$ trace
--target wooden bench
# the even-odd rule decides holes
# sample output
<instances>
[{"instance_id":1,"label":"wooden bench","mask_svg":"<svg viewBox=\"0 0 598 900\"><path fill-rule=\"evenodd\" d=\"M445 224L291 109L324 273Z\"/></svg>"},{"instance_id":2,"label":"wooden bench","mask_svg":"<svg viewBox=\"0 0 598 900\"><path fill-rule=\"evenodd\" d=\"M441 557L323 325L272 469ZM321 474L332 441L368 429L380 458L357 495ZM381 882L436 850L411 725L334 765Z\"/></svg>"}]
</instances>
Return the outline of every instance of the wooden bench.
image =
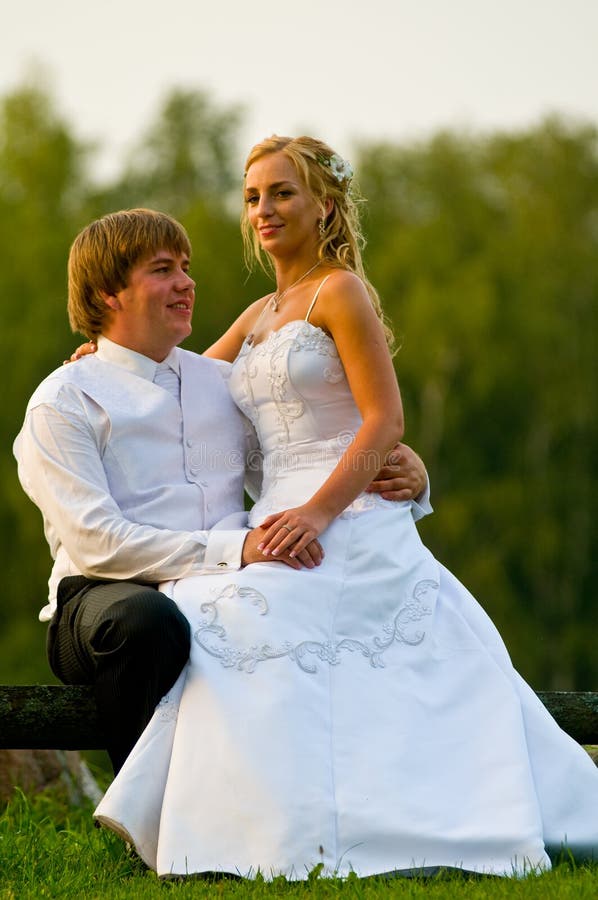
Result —
<instances>
[{"instance_id":1,"label":"wooden bench","mask_svg":"<svg viewBox=\"0 0 598 900\"><path fill-rule=\"evenodd\" d=\"M0 686L0 749L53 749L68 750L103 749L104 741L91 688L87 686L39 685L28 686ZM539 697L562 728L582 745L598 744L598 692L538 692Z\"/></svg>"}]
</instances>

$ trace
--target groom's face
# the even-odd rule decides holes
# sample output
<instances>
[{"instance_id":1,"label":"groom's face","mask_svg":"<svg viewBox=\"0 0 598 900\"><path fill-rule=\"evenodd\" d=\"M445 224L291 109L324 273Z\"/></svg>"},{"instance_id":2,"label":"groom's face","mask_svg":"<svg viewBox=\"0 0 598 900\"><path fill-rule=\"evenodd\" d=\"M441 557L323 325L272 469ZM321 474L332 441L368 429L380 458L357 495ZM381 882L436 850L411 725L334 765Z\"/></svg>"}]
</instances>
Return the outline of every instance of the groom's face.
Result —
<instances>
[{"instance_id":1,"label":"groom's face","mask_svg":"<svg viewBox=\"0 0 598 900\"><path fill-rule=\"evenodd\" d=\"M109 339L158 361L162 361L170 351L191 333L195 283L189 273L190 261L188 255L166 250L159 250L135 264L130 270L126 286L114 294L103 296L109 311L103 332Z\"/></svg>"}]
</instances>

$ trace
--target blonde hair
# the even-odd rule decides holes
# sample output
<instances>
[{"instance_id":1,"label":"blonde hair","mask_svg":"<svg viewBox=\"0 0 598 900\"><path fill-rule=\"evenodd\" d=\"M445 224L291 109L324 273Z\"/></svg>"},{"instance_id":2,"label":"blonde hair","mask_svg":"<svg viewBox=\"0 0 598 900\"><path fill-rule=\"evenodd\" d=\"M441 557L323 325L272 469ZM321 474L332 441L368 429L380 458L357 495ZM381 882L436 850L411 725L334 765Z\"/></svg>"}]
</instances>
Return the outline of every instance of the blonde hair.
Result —
<instances>
[{"instance_id":1,"label":"blonde hair","mask_svg":"<svg viewBox=\"0 0 598 900\"><path fill-rule=\"evenodd\" d=\"M332 171L331 160L338 157L331 148L323 142L307 136L293 138L273 135L254 146L248 155L245 166L245 175L252 164L266 155L281 152L292 162L301 180L316 202L322 208L323 234L318 235L318 257L322 263L351 271L362 280L375 310L382 323L389 349L393 351L395 341L393 332L384 315L378 293L366 277L361 252L366 243L360 227L358 204L362 201L347 176L339 180ZM241 223L245 260L250 271L256 261L267 273L270 258L261 246L258 237L250 225L246 204L242 206ZM326 217L325 206L327 198L333 201L332 211Z\"/></svg>"},{"instance_id":2,"label":"blonde hair","mask_svg":"<svg viewBox=\"0 0 598 900\"><path fill-rule=\"evenodd\" d=\"M160 250L164 250L179 254L191 255L191 244L183 226L167 214L148 209L139 208L110 213L91 223L78 234L71 246L68 263L68 315L72 330L80 332L89 339L95 339L101 332L107 309L100 292L113 294L126 287L130 270L139 262Z\"/></svg>"}]
</instances>

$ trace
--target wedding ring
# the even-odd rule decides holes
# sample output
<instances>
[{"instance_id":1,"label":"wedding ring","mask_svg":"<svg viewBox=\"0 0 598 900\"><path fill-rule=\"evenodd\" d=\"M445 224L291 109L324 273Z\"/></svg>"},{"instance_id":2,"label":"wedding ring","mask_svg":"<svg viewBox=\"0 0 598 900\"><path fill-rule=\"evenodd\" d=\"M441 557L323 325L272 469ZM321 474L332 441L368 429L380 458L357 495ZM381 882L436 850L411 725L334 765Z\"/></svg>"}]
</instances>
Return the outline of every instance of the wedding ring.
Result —
<instances>
[{"instance_id":1,"label":"wedding ring","mask_svg":"<svg viewBox=\"0 0 598 900\"><path fill-rule=\"evenodd\" d=\"M292 532L293 529L287 525L286 524L282 524L281 527L286 529L289 533Z\"/></svg>"}]
</instances>

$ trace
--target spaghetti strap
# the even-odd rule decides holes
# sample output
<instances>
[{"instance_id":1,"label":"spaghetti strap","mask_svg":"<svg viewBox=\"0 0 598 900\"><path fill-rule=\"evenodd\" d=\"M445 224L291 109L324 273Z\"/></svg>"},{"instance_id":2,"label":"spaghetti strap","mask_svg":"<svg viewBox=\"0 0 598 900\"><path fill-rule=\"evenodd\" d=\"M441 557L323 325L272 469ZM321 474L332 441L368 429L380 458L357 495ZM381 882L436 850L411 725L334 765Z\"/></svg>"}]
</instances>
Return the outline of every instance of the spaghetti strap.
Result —
<instances>
[{"instance_id":1,"label":"spaghetti strap","mask_svg":"<svg viewBox=\"0 0 598 900\"><path fill-rule=\"evenodd\" d=\"M321 289L330 276L331 275L326 275L323 279L318 286L312 301L310 305L306 315L305 320L307 322L309 321L309 317L318 298Z\"/></svg>"}]
</instances>

